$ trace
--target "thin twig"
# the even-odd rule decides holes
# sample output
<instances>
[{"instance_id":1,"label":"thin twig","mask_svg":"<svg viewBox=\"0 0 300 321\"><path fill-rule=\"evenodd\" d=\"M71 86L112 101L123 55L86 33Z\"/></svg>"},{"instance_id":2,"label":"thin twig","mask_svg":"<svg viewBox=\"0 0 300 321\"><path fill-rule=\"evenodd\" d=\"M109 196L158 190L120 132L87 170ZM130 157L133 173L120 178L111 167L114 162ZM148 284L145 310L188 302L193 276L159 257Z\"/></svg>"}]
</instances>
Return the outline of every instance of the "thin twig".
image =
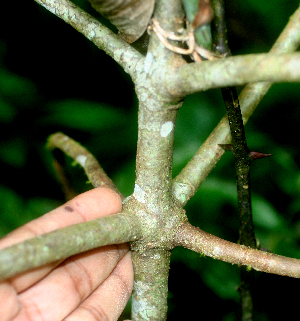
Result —
<instances>
[{"instance_id":1,"label":"thin twig","mask_svg":"<svg viewBox=\"0 0 300 321\"><path fill-rule=\"evenodd\" d=\"M80 164L83 168L88 178L91 182L94 187L106 186L112 189L121 196L122 200L124 198L120 192L110 178L106 174L93 155L77 142L72 139L66 135L62 133L58 132L50 136L48 140L47 147L49 150L53 150L58 147L61 150L67 155Z\"/></svg>"}]
</instances>

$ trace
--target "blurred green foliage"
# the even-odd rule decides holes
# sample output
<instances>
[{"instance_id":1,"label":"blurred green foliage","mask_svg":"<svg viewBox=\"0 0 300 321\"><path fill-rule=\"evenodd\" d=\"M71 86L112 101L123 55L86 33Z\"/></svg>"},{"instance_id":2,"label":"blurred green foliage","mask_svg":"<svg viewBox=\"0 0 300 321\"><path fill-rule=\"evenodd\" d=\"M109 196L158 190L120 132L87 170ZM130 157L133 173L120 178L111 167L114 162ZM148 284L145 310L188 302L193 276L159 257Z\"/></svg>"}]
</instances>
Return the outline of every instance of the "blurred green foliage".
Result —
<instances>
[{"instance_id":1,"label":"blurred green foliage","mask_svg":"<svg viewBox=\"0 0 300 321\"><path fill-rule=\"evenodd\" d=\"M0 124L1 131L0 154L1 173L0 190L0 234L2 235L56 207L65 200L51 166L51 155L43 148L48 136L55 131L62 131L81 143L94 154L125 196L132 192L134 183L137 130L137 103L132 84L128 76L107 56L70 27L33 2L17 0L13 2L5 2L2 11L11 13L0 22ZM299 258L300 224L300 185L298 128L300 115L299 103L300 97L299 84L278 84L273 86L247 125L246 132L249 147L253 150L275 154L271 158L255 161L252 167L253 212L257 235L262 247L280 254ZM207 258L183 249L175 249L170 274L169 320L192 319L204 313L214 320L237 320L239 275L237 267ZM229 43L233 54L267 52L300 2L293 0L287 1L230 0L226 1ZM236 209L235 174L232 154L227 153L202 185L199 191L186 207L190 221L204 230L234 242L238 239L238 221ZM185 165L225 113L225 109L218 89L189 96L179 112L176 131L174 157L174 176ZM292 319L297 311L297 299L295 289L299 284L299 280L257 273L254 292L255 313L258 320ZM67 165L76 190L80 192L91 188L80 168L72 168L68 159ZM82 0L77 2L92 13L90 5Z\"/></svg>"}]
</instances>

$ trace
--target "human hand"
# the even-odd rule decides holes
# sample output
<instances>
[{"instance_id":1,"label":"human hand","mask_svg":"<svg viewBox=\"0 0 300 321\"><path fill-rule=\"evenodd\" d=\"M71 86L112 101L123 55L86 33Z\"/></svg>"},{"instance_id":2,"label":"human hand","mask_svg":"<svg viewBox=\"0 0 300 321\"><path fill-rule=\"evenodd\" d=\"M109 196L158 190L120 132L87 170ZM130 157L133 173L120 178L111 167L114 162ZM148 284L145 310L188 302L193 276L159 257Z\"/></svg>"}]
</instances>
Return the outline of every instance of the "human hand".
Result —
<instances>
[{"instance_id":1,"label":"human hand","mask_svg":"<svg viewBox=\"0 0 300 321\"><path fill-rule=\"evenodd\" d=\"M117 320L124 308L131 294L133 283L133 271L130 252L128 244L120 244L101 247L69 258L62 262L53 263L22 274L0 283L0 313L2 321L34 321L38 320L49 321L72 321ZM37 219L28 223L12 232L0 240L0 248L7 247L33 237L75 224L120 212L122 208L121 198L114 192L107 188L96 188L74 198L65 204Z\"/></svg>"}]
</instances>

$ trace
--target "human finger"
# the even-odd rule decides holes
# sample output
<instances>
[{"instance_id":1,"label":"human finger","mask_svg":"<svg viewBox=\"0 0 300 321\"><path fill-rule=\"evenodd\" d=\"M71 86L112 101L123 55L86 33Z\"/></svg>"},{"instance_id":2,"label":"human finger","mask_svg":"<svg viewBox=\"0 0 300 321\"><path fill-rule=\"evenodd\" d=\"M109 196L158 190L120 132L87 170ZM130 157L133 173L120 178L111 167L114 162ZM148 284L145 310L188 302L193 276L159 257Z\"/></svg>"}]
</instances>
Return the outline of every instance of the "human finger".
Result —
<instances>
[{"instance_id":1,"label":"human finger","mask_svg":"<svg viewBox=\"0 0 300 321\"><path fill-rule=\"evenodd\" d=\"M87 321L108 320L118 320L118 319L125 307L131 295L133 284L133 271L130 251L120 260L120 261L108 277L88 298L81 303L77 309L64 319L64 321L79 321L83 320Z\"/></svg>"},{"instance_id":2,"label":"human finger","mask_svg":"<svg viewBox=\"0 0 300 321\"><path fill-rule=\"evenodd\" d=\"M61 320L75 310L102 285L106 278L111 277L116 266L128 251L128 245L122 244L120 245L106 246L100 249L96 249L69 259L58 267L34 286L20 294L19 298L21 303L21 308L13 321L25 321L29 320L29 315L32 320L39 317L46 321L57 321ZM133 275L131 261L126 265L121 265L119 270L121 275Z\"/></svg>"},{"instance_id":3,"label":"human finger","mask_svg":"<svg viewBox=\"0 0 300 321\"><path fill-rule=\"evenodd\" d=\"M0 248L4 248L11 245L18 243L35 236L74 224L79 223L121 211L121 198L114 192L107 188L97 188L79 195L64 205L12 232L8 235L0 240ZM0 283L0 297L4 297L1 301L1 319L4 320L5 316L14 315L17 313L20 304L18 300L17 293L27 288L49 273L59 263L53 263L48 265L23 274L12 279L8 282L4 282Z\"/></svg>"},{"instance_id":4,"label":"human finger","mask_svg":"<svg viewBox=\"0 0 300 321\"><path fill-rule=\"evenodd\" d=\"M0 248L4 248L42 234L48 233L55 230L94 219L121 211L122 205L122 201L118 194L108 188L103 187L99 187L79 195L74 198L63 205L13 231L0 240Z\"/></svg>"}]
</instances>

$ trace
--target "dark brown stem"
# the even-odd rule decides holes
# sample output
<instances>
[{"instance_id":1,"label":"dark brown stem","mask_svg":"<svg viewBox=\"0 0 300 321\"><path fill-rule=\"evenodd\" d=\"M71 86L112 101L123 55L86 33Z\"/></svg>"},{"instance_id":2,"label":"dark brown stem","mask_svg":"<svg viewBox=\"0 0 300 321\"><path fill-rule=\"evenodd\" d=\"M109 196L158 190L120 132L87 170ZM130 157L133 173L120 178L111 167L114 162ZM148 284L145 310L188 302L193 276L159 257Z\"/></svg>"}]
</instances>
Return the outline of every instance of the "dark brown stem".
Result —
<instances>
[{"instance_id":1,"label":"dark brown stem","mask_svg":"<svg viewBox=\"0 0 300 321\"><path fill-rule=\"evenodd\" d=\"M232 146L231 151L234 153L235 161L238 201L238 207L240 218L239 243L252 248L256 248L256 241L252 217L250 178L250 152L246 142L243 120L237 92L235 87L226 87L222 89L222 94L226 107L232 140ZM224 5L223 0L214 0L215 20L214 24L215 28L215 49L226 57L231 55L227 39ZM241 267L241 284L239 289L241 301L241 320L248 321L252 320L253 310L251 287L252 274L247 271L245 267Z\"/></svg>"},{"instance_id":2,"label":"dark brown stem","mask_svg":"<svg viewBox=\"0 0 300 321\"><path fill-rule=\"evenodd\" d=\"M232 146L231 150L235 156L238 203L241 223L239 243L254 248L256 247L256 242L254 233L254 229L252 221L251 195L250 184L250 152L247 145L245 135L243 123L236 90L234 87L222 89L223 98L226 106L229 124L230 125L232 140Z\"/></svg>"},{"instance_id":3,"label":"dark brown stem","mask_svg":"<svg viewBox=\"0 0 300 321\"><path fill-rule=\"evenodd\" d=\"M226 24L224 17L225 17L224 6L224 1L222 0L212 0L212 4L214 11L213 27L214 39L213 49L219 54L231 55L230 50L228 46L228 42L226 34L227 33Z\"/></svg>"},{"instance_id":4,"label":"dark brown stem","mask_svg":"<svg viewBox=\"0 0 300 321\"><path fill-rule=\"evenodd\" d=\"M256 244L252 219L250 180L250 152L247 145L246 140L241 110L236 89L235 87L226 87L222 89L222 95L226 106L227 114L231 132L232 142L231 150L233 153L235 158L238 199L240 218L241 222L239 243L248 246L255 248ZM215 19L214 23L216 32L215 33L215 47L220 53L228 57L231 53L227 45L226 28L224 13L224 5L223 0L213 0L213 2L215 13Z\"/></svg>"}]
</instances>

